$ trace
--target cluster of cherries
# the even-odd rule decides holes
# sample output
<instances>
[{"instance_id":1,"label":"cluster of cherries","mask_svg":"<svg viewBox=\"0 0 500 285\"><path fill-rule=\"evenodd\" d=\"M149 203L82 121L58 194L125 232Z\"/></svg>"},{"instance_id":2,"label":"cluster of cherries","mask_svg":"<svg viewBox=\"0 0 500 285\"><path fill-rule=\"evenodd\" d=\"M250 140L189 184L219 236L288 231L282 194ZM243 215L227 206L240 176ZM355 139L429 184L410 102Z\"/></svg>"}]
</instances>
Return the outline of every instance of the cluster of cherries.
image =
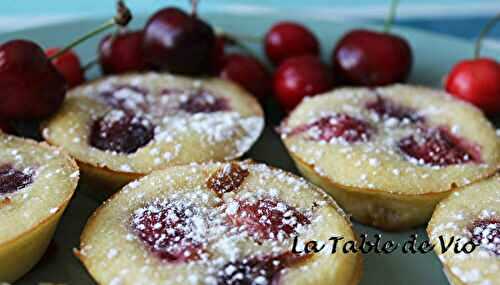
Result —
<instances>
[{"instance_id":1,"label":"cluster of cherries","mask_svg":"<svg viewBox=\"0 0 500 285\"><path fill-rule=\"evenodd\" d=\"M325 92L339 85L368 86L381 86L406 80L411 70L413 59L411 47L405 39L389 32L390 23L383 32L367 30L355 30L347 32L336 45L331 54L331 68L319 59L320 47L317 38L311 31L299 23L289 22L279 22L272 26L265 36L263 46L268 59L276 67L273 75L252 53L227 52L226 46L242 45L232 37L222 33L217 34L212 26L198 17L196 13L196 1L193 1L192 13L188 13L177 8L161 9L151 16L144 27L139 30L128 30L122 27L117 32L104 37L98 47L99 63L104 74L116 74L149 70L164 71L192 76L205 75L214 75L236 82L260 99L272 93L286 111L291 110L305 97ZM0 98L0 128L8 132L12 130L7 122L14 120L39 119L54 113L61 105L68 87L79 85L85 80L84 70L77 55L72 50L51 48L44 52L36 43L23 40L13 40L0 45L0 87L2 91ZM478 57L474 59L461 62L452 69L446 80L446 90L458 97L474 104L491 114L500 112L500 65L496 60ZM114 19L120 19L124 27L130 19L130 12L120 1L119 14ZM394 18L394 6L391 12L389 19Z\"/></svg>"}]
</instances>

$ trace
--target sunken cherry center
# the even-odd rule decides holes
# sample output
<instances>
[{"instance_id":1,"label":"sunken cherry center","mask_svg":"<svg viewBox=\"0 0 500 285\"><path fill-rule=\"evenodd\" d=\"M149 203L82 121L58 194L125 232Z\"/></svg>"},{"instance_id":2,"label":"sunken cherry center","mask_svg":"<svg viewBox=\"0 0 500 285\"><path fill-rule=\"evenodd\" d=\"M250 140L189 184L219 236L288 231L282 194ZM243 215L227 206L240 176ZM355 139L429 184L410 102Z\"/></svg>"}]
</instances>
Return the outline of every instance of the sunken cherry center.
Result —
<instances>
[{"instance_id":1,"label":"sunken cherry center","mask_svg":"<svg viewBox=\"0 0 500 285\"><path fill-rule=\"evenodd\" d=\"M90 141L90 145L99 149L113 151L119 153L125 153L130 154L149 143L154 138L154 125L147 118L127 113L121 110L112 110L105 115L94 122L91 128Z\"/></svg>"},{"instance_id":2,"label":"sunken cherry center","mask_svg":"<svg viewBox=\"0 0 500 285\"><path fill-rule=\"evenodd\" d=\"M419 116L415 110L411 108L400 105L388 99L382 98L381 96L377 96L376 100L368 102L365 107L369 110L373 111L381 117L384 118L393 118L397 119L401 121L407 120L412 123L419 122L423 122L423 117Z\"/></svg>"},{"instance_id":3,"label":"sunken cherry center","mask_svg":"<svg viewBox=\"0 0 500 285\"><path fill-rule=\"evenodd\" d=\"M219 272L217 278L217 285L243 285L266 284L277 284L282 270L300 263L304 261L310 255L298 255L291 252L287 252L277 255L251 257L236 261L227 263Z\"/></svg>"},{"instance_id":4,"label":"sunken cherry center","mask_svg":"<svg viewBox=\"0 0 500 285\"><path fill-rule=\"evenodd\" d=\"M0 166L0 195L13 193L24 188L33 183L33 177L31 173L27 173L19 170L15 168L9 164L5 164Z\"/></svg>"},{"instance_id":5,"label":"sunken cherry center","mask_svg":"<svg viewBox=\"0 0 500 285\"><path fill-rule=\"evenodd\" d=\"M230 203L226 211L228 214L228 223L239 228L243 231L251 235L256 241L271 240L282 240L289 237L297 232L298 227L308 224L310 224L310 220L302 213L293 207L285 203L267 199L263 199L255 202L245 201L238 201ZM231 203L237 203L236 205Z\"/></svg>"},{"instance_id":6,"label":"sunken cherry center","mask_svg":"<svg viewBox=\"0 0 500 285\"><path fill-rule=\"evenodd\" d=\"M375 130L368 122L355 118L346 114L335 114L337 115L323 117L307 125L298 127L292 131L292 134L307 132L308 138L317 141L324 141L329 142L333 139L341 139L349 143L359 142L361 141L365 142L369 140Z\"/></svg>"},{"instance_id":7,"label":"sunken cherry center","mask_svg":"<svg viewBox=\"0 0 500 285\"><path fill-rule=\"evenodd\" d=\"M442 126L437 128L420 128L417 133L406 137L400 140L398 144L400 150L409 157L418 160L419 163L427 164L433 166L446 166L471 162L480 163L481 160L478 148L464 139L456 136Z\"/></svg>"},{"instance_id":8,"label":"sunken cherry center","mask_svg":"<svg viewBox=\"0 0 500 285\"><path fill-rule=\"evenodd\" d=\"M227 99L216 97L211 94L205 90L198 90L191 92L184 99L183 97L178 108L189 113L209 113L223 111L227 111L230 109L228 104Z\"/></svg>"},{"instance_id":9,"label":"sunken cherry center","mask_svg":"<svg viewBox=\"0 0 500 285\"><path fill-rule=\"evenodd\" d=\"M140 209L136 210L132 218L132 230L152 253L164 261L171 262L182 262L199 259L204 250L203 233L196 226L202 224L203 217L197 213L194 205L187 205L181 201L162 201L151 203ZM206 228L201 227L204 232Z\"/></svg>"},{"instance_id":10,"label":"sunken cherry center","mask_svg":"<svg viewBox=\"0 0 500 285\"><path fill-rule=\"evenodd\" d=\"M476 220L469 228L470 233L475 244L484 248L493 253L497 256L500 256L500 220L496 219L483 219L481 220Z\"/></svg>"},{"instance_id":11,"label":"sunken cherry center","mask_svg":"<svg viewBox=\"0 0 500 285\"><path fill-rule=\"evenodd\" d=\"M100 93L100 97L105 101L107 105L111 106L113 108L122 110L126 112L134 113L141 112L146 112L149 108L147 103L146 98L147 91L143 89L136 86L128 85L120 85L111 90Z\"/></svg>"}]
</instances>

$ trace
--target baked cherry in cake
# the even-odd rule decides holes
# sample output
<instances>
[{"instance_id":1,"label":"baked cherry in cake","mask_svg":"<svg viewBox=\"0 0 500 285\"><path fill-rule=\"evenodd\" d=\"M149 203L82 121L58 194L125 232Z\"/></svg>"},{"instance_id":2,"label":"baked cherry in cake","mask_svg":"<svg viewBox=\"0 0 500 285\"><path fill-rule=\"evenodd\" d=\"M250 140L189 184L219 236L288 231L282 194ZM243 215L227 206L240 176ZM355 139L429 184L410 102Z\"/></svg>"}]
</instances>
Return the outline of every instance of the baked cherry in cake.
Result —
<instances>
[{"instance_id":1,"label":"baked cherry in cake","mask_svg":"<svg viewBox=\"0 0 500 285\"><path fill-rule=\"evenodd\" d=\"M218 79L194 79L166 74L148 73L107 77L78 87L68 93L68 98L60 111L46 122L43 132L44 138L51 144L62 147L74 157L80 165L85 182L90 182L104 191L114 191L130 181L154 170L169 166L196 162L229 160L239 157L249 149L261 133L264 123L262 110L255 98L242 89L227 81Z\"/></svg>"},{"instance_id":2,"label":"baked cherry in cake","mask_svg":"<svg viewBox=\"0 0 500 285\"><path fill-rule=\"evenodd\" d=\"M101 284L288 284L358 284L361 271L361 258L359 254L337 252L333 254L299 253L292 251L293 239L327 241L333 235L341 236L348 240L356 240L349 222L341 210L329 196L303 179L278 169L248 161L236 162L197 164L170 167L150 174L129 184L111 198L91 216L82 234L80 248L77 255L94 279Z\"/></svg>"},{"instance_id":3,"label":"baked cherry in cake","mask_svg":"<svg viewBox=\"0 0 500 285\"><path fill-rule=\"evenodd\" d=\"M436 204L453 190L492 175L496 169L500 158L495 131L492 126L479 110L471 105L454 99L446 93L426 88L407 85L395 85L382 88L344 88L306 100L298 106L282 124L280 129L284 143L300 171L309 179L322 187L334 197L344 209L360 222L389 230L399 230L420 225L428 221Z\"/></svg>"},{"instance_id":4,"label":"baked cherry in cake","mask_svg":"<svg viewBox=\"0 0 500 285\"><path fill-rule=\"evenodd\" d=\"M440 245L440 238L447 244L455 242L460 239L459 244L469 250L473 249L471 253L457 252L452 248L443 253L440 246L436 246L435 251L443 265L443 269L451 284L456 285L497 284L500 278L500 178L497 174L496 176L468 186L454 193L438 204L427 229L431 241L435 244Z\"/></svg>"},{"instance_id":5,"label":"baked cherry in cake","mask_svg":"<svg viewBox=\"0 0 500 285\"><path fill-rule=\"evenodd\" d=\"M73 194L78 182L79 172L75 162L60 150L41 143L4 134L0 132L0 271L0 281L5 282L14 282L33 267L42 256L51 240L60 218Z\"/></svg>"}]
</instances>

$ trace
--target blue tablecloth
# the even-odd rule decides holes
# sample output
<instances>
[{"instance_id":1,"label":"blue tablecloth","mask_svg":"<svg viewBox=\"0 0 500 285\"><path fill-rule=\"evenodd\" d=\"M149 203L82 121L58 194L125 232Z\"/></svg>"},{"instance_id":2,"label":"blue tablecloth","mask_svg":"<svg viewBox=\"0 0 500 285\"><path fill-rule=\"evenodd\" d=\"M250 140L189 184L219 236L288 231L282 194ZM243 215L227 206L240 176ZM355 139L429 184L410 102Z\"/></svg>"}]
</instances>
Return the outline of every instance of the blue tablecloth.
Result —
<instances>
[{"instance_id":1,"label":"blue tablecloth","mask_svg":"<svg viewBox=\"0 0 500 285\"><path fill-rule=\"evenodd\" d=\"M474 39L487 20L500 11L500 0L401 0L398 12L398 24L452 35L468 39ZM297 0L201 0L200 5L200 12L221 11L244 13L273 13L273 11L287 11L291 18L302 17L348 19L375 21L382 21L388 9L389 0L313 0L309 1ZM70 19L110 14L114 11L115 0L51 0L47 1L33 0L0 0L0 31L8 31L36 25L58 22ZM162 6L171 5L178 5L186 8L190 5L188 0L125 0L135 13L149 14ZM495 45L500 42L500 27L493 30L489 37L498 41L489 41L490 45Z\"/></svg>"}]
</instances>

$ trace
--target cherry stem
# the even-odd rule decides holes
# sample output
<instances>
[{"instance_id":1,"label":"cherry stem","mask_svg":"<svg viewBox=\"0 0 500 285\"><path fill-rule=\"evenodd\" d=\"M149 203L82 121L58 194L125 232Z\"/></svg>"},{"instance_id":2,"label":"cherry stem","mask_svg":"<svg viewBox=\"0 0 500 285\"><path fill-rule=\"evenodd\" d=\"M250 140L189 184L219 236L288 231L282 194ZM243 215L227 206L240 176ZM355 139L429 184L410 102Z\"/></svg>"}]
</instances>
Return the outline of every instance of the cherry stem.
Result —
<instances>
[{"instance_id":1,"label":"cherry stem","mask_svg":"<svg viewBox=\"0 0 500 285\"><path fill-rule=\"evenodd\" d=\"M192 9L191 13L193 17L196 17L197 15L198 4L198 0L193 0L189 1L191 2L191 9Z\"/></svg>"},{"instance_id":2,"label":"cherry stem","mask_svg":"<svg viewBox=\"0 0 500 285\"><path fill-rule=\"evenodd\" d=\"M500 13L493 18L487 22L485 26L481 31L476 41L475 46L474 56L476 59L480 57L480 52L483 40L486 36L500 19Z\"/></svg>"},{"instance_id":3,"label":"cherry stem","mask_svg":"<svg viewBox=\"0 0 500 285\"><path fill-rule=\"evenodd\" d=\"M397 7L399 3L399 0L392 0L391 3L389 13L385 21L383 30L385 33L389 33L392 26L394 22L396 13Z\"/></svg>"},{"instance_id":4,"label":"cherry stem","mask_svg":"<svg viewBox=\"0 0 500 285\"><path fill-rule=\"evenodd\" d=\"M100 26L94 30L89 32L73 41L63 48L49 58L51 60L55 59L72 49L76 46L82 43L96 35L116 25L123 27L127 25L132 19L132 15L130 11L126 6L122 0L117 0L117 14L111 19L107 21Z\"/></svg>"}]
</instances>

